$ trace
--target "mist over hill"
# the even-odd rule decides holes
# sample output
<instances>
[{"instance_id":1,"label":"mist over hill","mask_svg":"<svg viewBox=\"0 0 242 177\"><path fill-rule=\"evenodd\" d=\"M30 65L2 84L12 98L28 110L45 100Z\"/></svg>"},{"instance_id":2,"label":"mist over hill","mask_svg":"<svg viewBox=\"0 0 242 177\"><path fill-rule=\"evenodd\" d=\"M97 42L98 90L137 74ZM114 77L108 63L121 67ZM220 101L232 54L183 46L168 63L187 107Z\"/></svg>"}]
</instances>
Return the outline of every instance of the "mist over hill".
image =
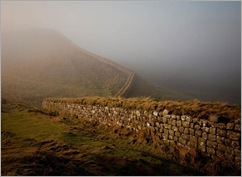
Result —
<instances>
[{"instance_id":1,"label":"mist over hill","mask_svg":"<svg viewBox=\"0 0 242 177\"><path fill-rule=\"evenodd\" d=\"M90 1L22 1L17 2L5 1L1 3L1 19L2 31L25 30L31 28L42 28L55 29L63 34L74 43L80 47L111 60L134 71L136 74L160 87L190 95L204 101L219 101L233 103L241 103L241 2L237 1L202 1L198 2L182 1ZM3 33L2 58L10 62L12 58L22 58L31 58L42 57L46 53L47 58L58 59L57 54L65 56L69 59L77 54L59 39L55 39L57 44L49 46L53 37L47 38L39 37L38 43L41 47L31 51L26 49L28 45L35 46L33 38L27 37L23 40L13 42L14 46L18 45L19 50L7 52L10 57L6 58L3 50L11 50L11 47L6 49L5 35ZM22 41L29 44L23 47ZM154 95L156 94L146 92L146 95ZM39 52L44 49L47 52ZM65 53L71 53L67 57ZM145 93L140 88L140 92ZM23 57L28 54L29 57ZM14 38L14 36L8 38Z\"/></svg>"},{"instance_id":2,"label":"mist over hill","mask_svg":"<svg viewBox=\"0 0 242 177\"><path fill-rule=\"evenodd\" d=\"M30 30L20 31L13 33L3 34L2 59L2 96L7 99L14 101L20 101L26 103L40 104L42 99L46 97L74 97L98 95L109 96L114 95L123 86L129 74L120 69L97 59L89 55L81 50L62 35L56 31L43 29L32 29Z\"/></svg>"},{"instance_id":3,"label":"mist over hill","mask_svg":"<svg viewBox=\"0 0 242 177\"><path fill-rule=\"evenodd\" d=\"M73 43L60 33L54 30L47 29L33 28L33 29L14 31L16 32L7 32L3 33L2 46L2 97L10 101L27 103L29 104L40 105L42 100L47 97L70 97L93 96L105 96L150 97L158 99L193 99L191 97L174 92L154 85L138 76L133 77L133 72L129 69L80 48Z\"/></svg>"}]
</instances>

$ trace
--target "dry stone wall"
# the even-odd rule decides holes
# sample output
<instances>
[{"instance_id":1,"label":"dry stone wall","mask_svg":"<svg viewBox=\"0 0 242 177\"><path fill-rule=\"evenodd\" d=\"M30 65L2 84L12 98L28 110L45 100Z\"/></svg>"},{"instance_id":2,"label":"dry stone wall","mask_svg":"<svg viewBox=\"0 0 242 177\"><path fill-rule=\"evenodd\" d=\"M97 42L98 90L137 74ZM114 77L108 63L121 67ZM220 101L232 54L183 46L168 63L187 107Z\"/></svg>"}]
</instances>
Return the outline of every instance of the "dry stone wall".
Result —
<instances>
[{"instance_id":1,"label":"dry stone wall","mask_svg":"<svg viewBox=\"0 0 242 177\"><path fill-rule=\"evenodd\" d=\"M241 159L241 131L240 118L234 120L227 123L215 116L211 116L209 120L200 119L192 117L192 115L184 115L180 116L169 114L169 110L158 111L156 110L151 111L132 109L117 107L111 107L96 105L83 105L71 103L64 103L48 101L42 101L43 108L49 112L59 113L58 114L75 118L85 119L98 121L104 124L108 124L110 126L115 126L128 127L137 132L141 131L153 135L161 141L171 147L181 148L185 147L197 151L210 158L222 157L236 164L240 167Z\"/></svg>"}]
</instances>

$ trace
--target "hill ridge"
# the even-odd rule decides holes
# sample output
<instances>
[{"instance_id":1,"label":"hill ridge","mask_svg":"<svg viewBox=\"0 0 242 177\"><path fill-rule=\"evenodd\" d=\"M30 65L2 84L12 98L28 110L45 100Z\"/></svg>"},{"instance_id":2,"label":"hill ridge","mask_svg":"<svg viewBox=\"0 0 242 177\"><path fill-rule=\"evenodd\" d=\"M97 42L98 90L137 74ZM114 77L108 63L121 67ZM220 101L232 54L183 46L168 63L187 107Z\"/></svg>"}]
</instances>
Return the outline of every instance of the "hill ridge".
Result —
<instances>
[{"instance_id":1,"label":"hill ridge","mask_svg":"<svg viewBox=\"0 0 242 177\"><path fill-rule=\"evenodd\" d=\"M76 44L67 38L63 35L60 36L65 39L69 44L85 53L100 61L105 63L121 71L122 72L126 73L128 76L126 82L124 84L116 94L114 94L114 97L120 97L124 95L126 93L130 86L133 81L133 80L135 73L135 72L128 68L115 62L114 62L107 58L96 54L81 47ZM58 32L57 30L56 32Z\"/></svg>"},{"instance_id":2,"label":"hill ridge","mask_svg":"<svg viewBox=\"0 0 242 177\"><path fill-rule=\"evenodd\" d=\"M126 67L123 66L108 59L99 55L93 53L82 48L79 49L81 50L85 53L93 57L98 60L110 65L121 71L126 73L128 76L126 81L119 91L114 95L116 97L123 96L126 91L127 91L131 84L132 83L135 72Z\"/></svg>"}]
</instances>

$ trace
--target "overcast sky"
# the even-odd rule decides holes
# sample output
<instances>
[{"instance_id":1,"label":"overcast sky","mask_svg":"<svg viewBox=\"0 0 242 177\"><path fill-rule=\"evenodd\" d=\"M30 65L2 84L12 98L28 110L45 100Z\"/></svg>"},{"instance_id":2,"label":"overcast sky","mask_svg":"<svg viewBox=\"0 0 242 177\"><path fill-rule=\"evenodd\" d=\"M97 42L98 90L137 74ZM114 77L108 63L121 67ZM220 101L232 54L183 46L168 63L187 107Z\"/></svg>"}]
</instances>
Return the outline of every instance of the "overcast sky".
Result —
<instances>
[{"instance_id":1,"label":"overcast sky","mask_svg":"<svg viewBox=\"0 0 242 177\"><path fill-rule=\"evenodd\" d=\"M241 74L241 4L239 1L235 2L217 1L212 2L206 1L199 2L193 1L102 1L8 1L1 1L1 22L2 30L13 30L34 27L42 27L55 29L63 33L82 48L86 49L129 67L147 78L150 78L157 83L168 87L186 89L194 86L193 90L209 85L214 88L211 92L216 92L217 88L220 88L219 92L224 90L236 92L236 96L240 100Z\"/></svg>"}]
</instances>

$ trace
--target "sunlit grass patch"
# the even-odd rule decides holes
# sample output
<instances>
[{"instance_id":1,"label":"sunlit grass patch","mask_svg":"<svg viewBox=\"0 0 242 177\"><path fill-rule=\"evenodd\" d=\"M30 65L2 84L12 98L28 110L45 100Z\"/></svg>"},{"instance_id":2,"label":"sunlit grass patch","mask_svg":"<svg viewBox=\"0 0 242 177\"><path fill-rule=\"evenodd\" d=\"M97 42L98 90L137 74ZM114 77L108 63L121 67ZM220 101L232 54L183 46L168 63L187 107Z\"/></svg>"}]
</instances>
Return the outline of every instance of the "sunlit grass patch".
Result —
<instances>
[{"instance_id":1,"label":"sunlit grass patch","mask_svg":"<svg viewBox=\"0 0 242 177\"><path fill-rule=\"evenodd\" d=\"M57 124L47 120L49 119L40 119L41 117L37 115L35 115L22 111L18 112L2 113L2 130L8 131L13 133L21 137L41 140L50 139L59 139L62 135L63 133L67 131L67 126L66 126L62 124Z\"/></svg>"}]
</instances>

